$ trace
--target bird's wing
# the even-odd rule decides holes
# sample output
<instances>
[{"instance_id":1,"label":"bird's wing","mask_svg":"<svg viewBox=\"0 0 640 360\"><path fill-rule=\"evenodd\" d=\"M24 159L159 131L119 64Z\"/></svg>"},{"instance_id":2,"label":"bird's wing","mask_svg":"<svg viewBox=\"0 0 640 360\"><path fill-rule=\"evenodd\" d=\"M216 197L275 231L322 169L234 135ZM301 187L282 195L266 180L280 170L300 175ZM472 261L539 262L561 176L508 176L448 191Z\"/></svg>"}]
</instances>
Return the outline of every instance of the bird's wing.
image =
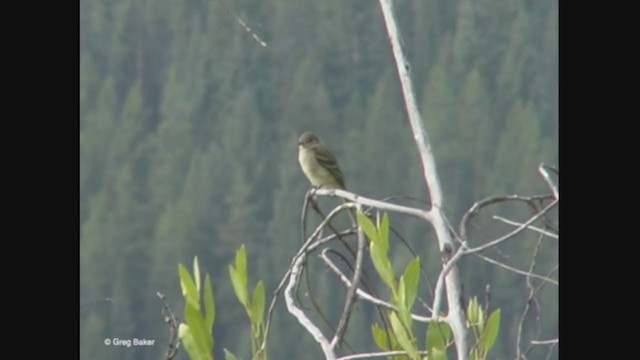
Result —
<instances>
[{"instance_id":1,"label":"bird's wing","mask_svg":"<svg viewBox=\"0 0 640 360\"><path fill-rule=\"evenodd\" d=\"M333 154L326 147L322 146L314 147L314 152L316 159L320 165L329 171L334 177L342 189L346 189L344 181L344 177L342 172L339 167L337 160Z\"/></svg>"}]
</instances>

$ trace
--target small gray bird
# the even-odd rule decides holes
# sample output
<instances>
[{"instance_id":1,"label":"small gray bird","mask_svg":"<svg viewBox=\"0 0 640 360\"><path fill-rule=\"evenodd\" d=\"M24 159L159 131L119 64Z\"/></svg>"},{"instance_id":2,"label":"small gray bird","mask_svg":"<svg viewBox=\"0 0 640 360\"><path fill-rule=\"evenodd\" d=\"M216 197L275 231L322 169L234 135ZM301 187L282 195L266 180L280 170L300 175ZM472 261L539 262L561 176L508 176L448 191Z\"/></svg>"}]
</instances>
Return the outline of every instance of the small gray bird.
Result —
<instances>
[{"instance_id":1,"label":"small gray bird","mask_svg":"<svg viewBox=\"0 0 640 360\"><path fill-rule=\"evenodd\" d=\"M306 132L298 138L299 152L298 160L305 175L313 186L328 188L346 189L343 174L334 155L324 144L318 137L310 132Z\"/></svg>"}]
</instances>

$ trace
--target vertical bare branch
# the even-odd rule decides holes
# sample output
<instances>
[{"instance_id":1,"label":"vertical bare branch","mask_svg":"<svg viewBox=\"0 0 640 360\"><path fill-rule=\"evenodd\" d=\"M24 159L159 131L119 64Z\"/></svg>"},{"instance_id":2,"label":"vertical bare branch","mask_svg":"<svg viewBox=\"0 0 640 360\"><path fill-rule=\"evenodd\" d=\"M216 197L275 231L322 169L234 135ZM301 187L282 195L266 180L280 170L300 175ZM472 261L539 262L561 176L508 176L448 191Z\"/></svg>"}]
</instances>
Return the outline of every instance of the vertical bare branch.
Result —
<instances>
[{"instance_id":1,"label":"vertical bare branch","mask_svg":"<svg viewBox=\"0 0 640 360\"><path fill-rule=\"evenodd\" d=\"M538 285L534 286L531 277L526 277L526 285L529 291L525 307L521 316L518 328L516 343L516 359L526 359L526 354L533 349L533 344L527 350L523 352L521 348L522 337L524 322L528 314L531 309L532 305L537 309L538 315L538 334L535 336L539 336L540 330L540 311L538 302L536 295L548 282L542 282ZM542 242L543 235L541 234L532 256L532 260L529 268L529 272L533 273L535 267L538 250ZM552 274L557 268L557 266L550 270L548 276Z\"/></svg>"},{"instance_id":2,"label":"vertical bare branch","mask_svg":"<svg viewBox=\"0 0 640 360\"><path fill-rule=\"evenodd\" d=\"M180 342L178 338L178 323L176 318L171 309L167 303L164 294L157 292L157 295L163 303L162 313L164 316L165 321L169 326L170 332L169 339L169 343L166 351L164 355L166 360L172 360L176 355L180 345Z\"/></svg>"},{"instance_id":3,"label":"vertical bare branch","mask_svg":"<svg viewBox=\"0 0 640 360\"><path fill-rule=\"evenodd\" d=\"M443 203L443 197L436 169L435 161L424 125L418 109L413 89L409 63L402 48L399 30L396 24L391 0L379 0L396 65L410 124L423 166L424 175L430 196L432 206L429 212L432 213L432 223L436 232L441 250L454 248L453 240L447 228L447 223L441 210ZM447 297L449 308L448 318L454 334L458 359L464 360L468 358L469 345L467 340L469 332L465 322L465 318L462 303L462 287L457 267L453 266L446 277ZM432 315L437 318L438 313Z\"/></svg>"},{"instance_id":4,"label":"vertical bare branch","mask_svg":"<svg viewBox=\"0 0 640 360\"><path fill-rule=\"evenodd\" d=\"M339 345L346 329L350 316L352 308L355 302L357 288L359 283L362 270L362 261L364 249L365 238L361 227L358 227L358 247L357 251L356 264L351 285L348 289L345 306L336 331L331 343L331 347L334 348Z\"/></svg>"}]
</instances>

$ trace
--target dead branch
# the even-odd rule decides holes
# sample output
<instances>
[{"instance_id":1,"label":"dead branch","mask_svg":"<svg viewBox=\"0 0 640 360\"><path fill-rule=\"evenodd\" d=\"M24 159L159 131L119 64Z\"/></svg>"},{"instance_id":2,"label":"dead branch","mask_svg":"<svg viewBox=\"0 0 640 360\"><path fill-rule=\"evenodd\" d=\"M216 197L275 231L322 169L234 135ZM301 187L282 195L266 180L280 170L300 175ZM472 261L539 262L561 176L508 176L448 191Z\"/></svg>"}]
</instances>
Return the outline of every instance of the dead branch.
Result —
<instances>
[{"instance_id":1,"label":"dead branch","mask_svg":"<svg viewBox=\"0 0 640 360\"><path fill-rule=\"evenodd\" d=\"M538 232L547 236L555 239L559 239L559 236L556 234L534 226L527 226L528 229L533 231ZM497 215L493 215L493 219L503 222L510 225L520 226L523 224L518 222L506 219L506 218Z\"/></svg>"},{"instance_id":2,"label":"dead branch","mask_svg":"<svg viewBox=\"0 0 640 360\"><path fill-rule=\"evenodd\" d=\"M337 329L331 343L331 348L335 348L339 345L347 326L351 314L352 308L355 302L356 292L359 283L362 270L362 263L365 241L365 237L361 228L359 226L358 231L358 246L356 264L352 281L352 285L348 288L345 306L339 321Z\"/></svg>"},{"instance_id":3,"label":"dead branch","mask_svg":"<svg viewBox=\"0 0 640 360\"><path fill-rule=\"evenodd\" d=\"M399 311L395 306L376 297L364 291L359 288L356 288L356 292L357 296L361 299L369 302L377 306L380 306L393 311ZM326 254L331 249L324 249L319 256L320 256L329 269L332 270L345 285L348 288L352 287L352 283L339 269L328 257ZM417 315L412 313L411 318L417 321L426 323L432 320L432 318L424 316Z\"/></svg>"},{"instance_id":4,"label":"dead branch","mask_svg":"<svg viewBox=\"0 0 640 360\"><path fill-rule=\"evenodd\" d=\"M170 360L175 357L180 346L180 341L178 337L178 323L176 317L167 303L164 294L157 292L157 296L159 297L163 304L162 312L165 321L169 327L169 341L167 349L164 355L166 360Z\"/></svg>"}]
</instances>

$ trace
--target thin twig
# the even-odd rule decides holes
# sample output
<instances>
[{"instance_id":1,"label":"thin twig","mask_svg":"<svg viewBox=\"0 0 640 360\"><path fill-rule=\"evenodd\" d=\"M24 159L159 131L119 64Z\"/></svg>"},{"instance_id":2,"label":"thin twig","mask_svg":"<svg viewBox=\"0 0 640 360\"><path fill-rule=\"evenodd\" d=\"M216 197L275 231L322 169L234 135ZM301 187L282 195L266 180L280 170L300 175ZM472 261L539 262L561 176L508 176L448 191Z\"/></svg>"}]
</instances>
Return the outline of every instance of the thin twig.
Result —
<instances>
[{"instance_id":1,"label":"thin twig","mask_svg":"<svg viewBox=\"0 0 640 360\"><path fill-rule=\"evenodd\" d=\"M241 19L233 12L227 4L226 1L222 0L222 2L225 8L235 19L244 29L244 30L252 36L255 41L263 47L267 47L267 44Z\"/></svg>"},{"instance_id":2,"label":"thin twig","mask_svg":"<svg viewBox=\"0 0 640 360\"><path fill-rule=\"evenodd\" d=\"M550 167L541 163L538 168L539 173L540 173L547 184L553 193L555 198L559 200L559 192L556 185L555 184L551 179L548 172L547 171L548 168L553 169L553 168ZM556 169L553 170L555 170L556 174L558 173Z\"/></svg>"},{"instance_id":3,"label":"thin twig","mask_svg":"<svg viewBox=\"0 0 640 360\"><path fill-rule=\"evenodd\" d=\"M533 340L529 342L533 345L543 345L559 343L559 339L557 337L556 339L540 340Z\"/></svg>"},{"instance_id":4,"label":"thin twig","mask_svg":"<svg viewBox=\"0 0 640 360\"><path fill-rule=\"evenodd\" d=\"M559 239L558 235L537 227L533 226L527 226L528 229L535 231L550 237L552 238ZM516 222L494 214L493 219L503 222L510 225L521 226L522 224L523 223Z\"/></svg>"},{"instance_id":5,"label":"thin twig","mask_svg":"<svg viewBox=\"0 0 640 360\"><path fill-rule=\"evenodd\" d=\"M548 282L542 282L535 288L532 283L531 277L526 277L526 285L529 290L527 301L519 322L516 341L516 360L521 358L526 359L526 354L533 349L533 346L529 347L523 354L521 350L521 344L524 322L530 310L532 302L539 308L535 296ZM541 234L533 254L531 263L529 267L529 272L533 272L538 250L542 240L542 236ZM550 276L558 267L557 265L550 270L547 276ZM540 328L538 328L539 332Z\"/></svg>"},{"instance_id":6,"label":"thin twig","mask_svg":"<svg viewBox=\"0 0 640 360\"><path fill-rule=\"evenodd\" d=\"M269 332L270 330L272 317L276 302L278 297L291 273L292 266L290 266L285 273L276 289L274 290L273 295L267 314L267 320L266 320L264 333L263 342L260 347L253 359L257 358L259 354L265 350ZM338 237L334 234L319 240L315 245L320 245L337 238ZM306 242L294 257L292 264L299 257L300 251L304 248L315 248L307 243ZM350 231L346 231L341 235L346 235L345 233ZM314 239L311 237L308 242Z\"/></svg>"},{"instance_id":7,"label":"thin twig","mask_svg":"<svg viewBox=\"0 0 640 360\"><path fill-rule=\"evenodd\" d=\"M369 302L375 305L379 306L398 312L399 310L397 307L374 296L364 291L357 287L356 292L357 296L361 299ZM319 256L325 263L330 270L332 270L345 285L349 289L352 285L352 283L339 269L328 257L326 253L330 251L330 249L324 249ZM418 315L411 313L411 318L417 321L426 323L430 322L433 318L424 316Z\"/></svg>"},{"instance_id":8,"label":"thin twig","mask_svg":"<svg viewBox=\"0 0 640 360\"><path fill-rule=\"evenodd\" d=\"M490 263L515 273L529 277L536 278L541 280L546 281L555 285L559 285L559 281L540 275L521 270L510 266L485 256L481 254L476 253L474 255Z\"/></svg>"},{"instance_id":9,"label":"thin twig","mask_svg":"<svg viewBox=\"0 0 640 360\"><path fill-rule=\"evenodd\" d=\"M558 343L554 343L549 346L549 350L546 358L544 359L546 360L550 360L554 349L557 344Z\"/></svg>"},{"instance_id":10,"label":"thin twig","mask_svg":"<svg viewBox=\"0 0 640 360\"><path fill-rule=\"evenodd\" d=\"M490 284L486 284L485 288L484 311L484 315L487 316L488 316L490 307L490 301L491 297L490 288Z\"/></svg>"},{"instance_id":11,"label":"thin twig","mask_svg":"<svg viewBox=\"0 0 640 360\"><path fill-rule=\"evenodd\" d=\"M361 359L365 359L377 357L383 357L399 355L408 355L407 351L386 351L382 352L363 353L345 356L335 360L346 360ZM418 351L419 354L423 355L427 355L429 351Z\"/></svg>"},{"instance_id":12,"label":"thin twig","mask_svg":"<svg viewBox=\"0 0 640 360\"><path fill-rule=\"evenodd\" d=\"M556 199L539 212L533 216L528 220L509 233L499 238L474 248L469 248L463 251L467 254L469 254L483 251L513 237L525 229L534 222L541 217L547 213L553 207L558 204L559 200Z\"/></svg>"},{"instance_id":13,"label":"thin twig","mask_svg":"<svg viewBox=\"0 0 640 360\"><path fill-rule=\"evenodd\" d=\"M336 330L334 337L331 342L331 348L333 349L339 345L344 334L350 317L353 306L355 302L356 290L360 281L360 278L362 270L362 261L364 249L365 238L361 227L358 227L358 246L356 264L352 281L352 285L348 288L345 305Z\"/></svg>"},{"instance_id":14,"label":"thin twig","mask_svg":"<svg viewBox=\"0 0 640 360\"><path fill-rule=\"evenodd\" d=\"M426 283L428 292L433 299L434 294L434 290L430 280L426 271L424 267L424 262L420 261L420 271ZM392 225L390 229L393 234L401 241L414 257L420 256L413 248L399 233ZM423 301L419 297L418 300ZM427 308L430 309L430 308L427 304Z\"/></svg>"},{"instance_id":15,"label":"thin twig","mask_svg":"<svg viewBox=\"0 0 640 360\"><path fill-rule=\"evenodd\" d=\"M459 226L459 234L462 242L468 241L466 229L467 225L472 218L479 213L480 210L485 207L493 204L511 201L515 201L524 202L529 204L535 201L551 199L552 195L536 196L532 196L526 197L518 195L504 195L502 196L492 196L476 202L472 206L463 216Z\"/></svg>"},{"instance_id":16,"label":"thin twig","mask_svg":"<svg viewBox=\"0 0 640 360\"><path fill-rule=\"evenodd\" d=\"M326 218L315 200L315 191L318 189L314 187L307 191L305 198L301 220L303 228L303 237L306 236L306 211L310 205L322 219ZM313 296L311 287L309 284L308 275L308 271L305 271L305 281L307 286L309 298L313 307L327 326L335 332L333 333L339 333L340 327L336 329L327 318L324 314ZM340 234L333 226L331 222L327 222L326 225L333 233L337 235L338 239L356 261L357 261L358 256L348 243L344 240ZM356 229L355 211L352 212L353 207L347 208L353 229ZM363 269L362 274L362 280L366 288L369 289L368 280L368 274ZM347 342L343 340L341 343L344 343L349 349L353 350ZM348 266L350 266L346 259L342 259L346 262ZM299 298L297 302L301 303ZM341 331L345 331L344 327ZM356 206L354 204L350 206Z\"/></svg>"},{"instance_id":17,"label":"thin twig","mask_svg":"<svg viewBox=\"0 0 640 360\"><path fill-rule=\"evenodd\" d=\"M166 360L170 360L175 357L180 346L180 341L178 337L178 323L176 318L174 314L166 301L165 295L157 291L157 295L163 303L162 313L164 317L165 322L169 325L169 341L167 349L164 355Z\"/></svg>"},{"instance_id":18,"label":"thin twig","mask_svg":"<svg viewBox=\"0 0 640 360\"><path fill-rule=\"evenodd\" d=\"M315 203L314 196L315 192L317 189L313 188L306 192L301 221L302 222L303 240L306 236L306 211L310 203L314 210L322 219L326 218L316 202ZM355 260L357 256L356 252L351 247L340 235L338 238L343 245ZM334 234L340 234L333 226L331 222L327 222L326 225ZM350 217L352 215L350 211L349 213Z\"/></svg>"},{"instance_id":19,"label":"thin twig","mask_svg":"<svg viewBox=\"0 0 640 360\"><path fill-rule=\"evenodd\" d=\"M345 203L333 209L321 223L293 257L291 266L287 270L281 281L276 289L271 303L268 310L263 342L261 346L254 357L254 359L265 349L271 323L272 316L276 301L279 294L287 280L293 275L292 272L293 267L298 261L300 257L303 257L307 252L311 252L326 242L339 237L339 235L334 234L318 241L314 244L313 242L327 223L341 211L346 208L354 206L356 205L354 204Z\"/></svg>"},{"instance_id":20,"label":"thin twig","mask_svg":"<svg viewBox=\"0 0 640 360\"><path fill-rule=\"evenodd\" d=\"M463 243L445 265L439 275L436 284L435 294L433 306L433 317L437 319L439 310L440 309L444 290L443 286L444 280L448 273L452 269L462 256L477 253L483 251L513 237L525 229L532 223L542 216L558 203L559 200L555 200L524 223L509 233L499 238L474 248L466 248L466 239L463 237ZM465 226L461 225L461 233L463 230ZM471 209L468 213L472 212Z\"/></svg>"}]
</instances>

